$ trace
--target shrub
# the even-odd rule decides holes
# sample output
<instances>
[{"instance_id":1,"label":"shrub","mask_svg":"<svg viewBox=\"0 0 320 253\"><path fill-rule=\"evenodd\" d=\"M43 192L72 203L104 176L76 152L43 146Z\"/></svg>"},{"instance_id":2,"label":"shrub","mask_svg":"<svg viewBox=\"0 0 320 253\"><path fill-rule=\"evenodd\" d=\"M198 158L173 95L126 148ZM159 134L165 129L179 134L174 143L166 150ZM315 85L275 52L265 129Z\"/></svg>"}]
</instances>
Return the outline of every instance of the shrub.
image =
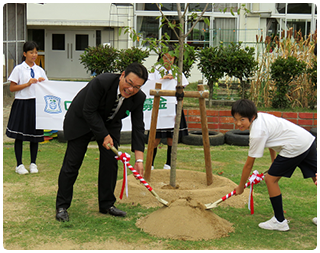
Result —
<instances>
[{"instance_id":1,"label":"shrub","mask_svg":"<svg viewBox=\"0 0 320 253\"><path fill-rule=\"evenodd\" d=\"M224 58L222 53L223 49L221 45L220 47L210 47L204 48L198 52L197 56L199 60L198 68L208 81L209 93L209 106L213 105L212 104L211 100L214 94L214 83L217 83L219 79L223 77L225 68Z\"/></svg>"},{"instance_id":2,"label":"shrub","mask_svg":"<svg viewBox=\"0 0 320 253\"><path fill-rule=\"evenodd\" d=\"M272 63L271 68L271 77L275 82L275 89L272 93L272 108L288 108L290 105L290 100L288 99L288 95L294 87L294 85L289 85L290 82L296 77L304 73L305 73L306 63L302 61L298 61L295 57L291 56L286 57L288 58L279 57Z\"/></svg>"},{"instance_id":3,"label":"shrub","mask_svg":"<svg viewBox=\"0 0 320 253\"><path fill-rule=\"evenodd\" d=\"M258 63L254 58L254 53L255 49L253 47L249 47L241 48L241 43L238 44L232 43L223 51L223 57L225 60L225 73L230 77L237 77L240 81L240 86L239 95L243 98L248 98L247 89L248 91L249 86L248 82L248 78L252 77L256 73Z\"/></svg>"},{"instance_id":4,"label":"shrub","mask_svg":"<svg viewBox=\"0 0 320 253\"><path fill-rule=\"evenodd\" d=\"M251 80L250 95L250 99L255 102L256 105L260 107L272 107L273 92L275 89L275 82L271 77L271 64L280 56L284 58L291 56L295 57L299 61L307 62L307 69L314 68L314 62L316 62L316 57L314 54L314 50L316 43L313 38L316 38L316 34L311 34L307 37L299 37L298 35L293 38L283 38L275 44L275 47L272 53L270 53L264 42L257 43L257 54L259 61L259 67L257 72L255 78ZM299 76L291 81L288 85L292 85L296 88L290 90L292 91L285 96L290 100L291 108L297 107L304 108L309 108L313 109L316 104L317 98L316 85L310 76L312 72L317 73L312 71Z\"/></svg>"},{"instance_id":5,"label":"shrub","mask_svg":"<svg viewBox=\"0 0 320 253\"><path fill-rule=\"evenodd\" d=\"M306 72L310 75L309 76L311 83L310 88L311 86L311 90L308 94L308 103L311 109L314 109L317 104L317 98L316 94L317 84L317 59L312 59L311 63L312 65L312 67L308 68Z\"/></svg>"},{"instance_id":6,"label":"shrub","mask_svg":"<svg viewBox=\"0 0 320 253\"><path fill-rule=\"evenodd\" d=\"M116 72L115 65L115 61L118 56L118 51L114 48L110 46L104 46L100 45L96 47L90 47L86 48L84 53L80 56L81 63L87 68L87 72L91 71L91 74L95 74L98 75L102 73L109 72Z\"/></svg>"},{"instance_id":7,"label":"shrub","mask_svg":"<svg viewBox=\"0 0 320 253\"><path fill-rule=\"evenodd\" d=\"M149 51L147 50L140 49L135 47L133 47L129 49L124 49L120 50L118 54L118 58L116 60L116 71L120 72L121 73L124 71L127 66L134 62L142 63L149 55Z\"/></svg>"}]
</instances>

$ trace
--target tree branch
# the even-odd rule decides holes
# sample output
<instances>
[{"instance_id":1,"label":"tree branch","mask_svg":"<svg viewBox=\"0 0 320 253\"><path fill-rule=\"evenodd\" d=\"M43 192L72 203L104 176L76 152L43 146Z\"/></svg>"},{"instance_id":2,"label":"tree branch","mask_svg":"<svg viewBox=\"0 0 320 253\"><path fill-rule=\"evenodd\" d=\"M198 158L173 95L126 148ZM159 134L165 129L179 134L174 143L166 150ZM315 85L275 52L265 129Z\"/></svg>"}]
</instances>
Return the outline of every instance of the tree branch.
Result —
<instances>
[{"instance_id":1,"label":"tree branch","mask_svg":"<svg viewBox=\"0 0 320 253\"><path fill-rule=\"evenodd\" d=\"M185 17L187 9L188 9L189 5L189 3L187 3L187 4L184 11L183 16L184 17Z\"/></svg>"},{"instance_id":2,"label":"tree branch","mask_svg":"<svg viewBox=\"0 0 320 253\"><path fill-rule=\"evenodd\" d=\"M160 5L159 7L158 3L156 3L157 6L163 18L164 17L168 23L171 23L167 18L162 11ZM178 37L180 36L176 33L175 29L172 29L176 36Z\"/></svg>"},{"instance_id":3,"label":"tree branch","mask_svg":"<svg viewBox=\"0 0 320 253\"><path fill-rule=\"evenodd\" d=\"M204 14L209 4L210 3L207 3L204 9L200 15L197 19L196 21L186 34L185 33L184 38L186 38L191 32L196 25L200 20Z\"/></svg>"}]
</instances>

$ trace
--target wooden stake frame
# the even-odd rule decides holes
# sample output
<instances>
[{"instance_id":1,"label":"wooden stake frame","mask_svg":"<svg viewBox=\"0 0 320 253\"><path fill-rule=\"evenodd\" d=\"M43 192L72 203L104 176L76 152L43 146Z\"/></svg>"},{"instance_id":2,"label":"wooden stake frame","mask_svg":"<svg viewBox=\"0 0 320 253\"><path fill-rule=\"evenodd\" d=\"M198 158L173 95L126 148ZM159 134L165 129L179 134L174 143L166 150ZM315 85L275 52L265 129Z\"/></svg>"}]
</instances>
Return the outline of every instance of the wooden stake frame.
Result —
<instances>
[{"instance_id":1,"label":"wooden stake frame","mask_svg":"<svg viewBox=\"0 0 320 253\"><path fill-rule=\"evenodd\" d=\"M202 81L198 81L198 91L184 91L184 97L188 97L199 98L200 113L202 130L202 134L204 150L205 160L206 173L207 185L211 185L213 181L212 172L209 136L207 122L206 111L205 98L209 98L209 93L204 91ZM160 100L160 96L175 96L176 91L170 90L161 90L161 83L156 83L155 90L150 90L150 95L154 96L153 106L151 120L149 135L147 155L144 176L145 180L150 181L151 177L151 169L154 149L154 145L158 115Z\"/></svg>"}]
</instances>

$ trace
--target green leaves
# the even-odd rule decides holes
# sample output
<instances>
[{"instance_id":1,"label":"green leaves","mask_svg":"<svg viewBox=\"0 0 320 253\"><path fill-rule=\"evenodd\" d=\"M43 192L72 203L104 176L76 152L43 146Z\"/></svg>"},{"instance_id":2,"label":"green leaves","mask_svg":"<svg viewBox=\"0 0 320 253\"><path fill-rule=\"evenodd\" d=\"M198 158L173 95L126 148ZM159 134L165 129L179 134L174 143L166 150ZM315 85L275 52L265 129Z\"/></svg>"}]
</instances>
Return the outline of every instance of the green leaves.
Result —
<instances>
[{"instance_id":1,"label":"green leaves","mask_svg":"<svg viewBox=\"0 0 320 253\"><path fill-rule=\"evenodd\" d=\"M96 47L88 47L85 51L80 57L81 62L87 69L87 71L92 73L98 75L102 73L107 73L122 72L130 64L134 62L142 63L149 55L149 51L133 47L129 49L118 50L110 46L104 46L100 45Z\"/></svg>"},{"instance_id":2,"label":"green leaves","mask_svg":"<svg viewBox=\"0 0 320 253\"><path fill-rule=\"evenodd\" d=\"M277 108L288 108L291 103L287 96L291 91L294 87L288 84L296 77L306 72L305 67L306 69L306 63L302 61L298 61L296 57L288 56L288 58L284 58L280 56L272 63L271 68L271 72L270 70L271 77L275 82L275 89L272 93L272 107Z\"/></svg>"},{"instance_id":3,"label":"green leaves","mask_svg":"<svg viewBox=\"0 0 320 253\"><path fill-rule=\"evenodd\" d=\"M128 65L134 62L137 62L142 63L149 55L149 51L147 50L142 49L134 47L133 47L129 49L123 49L119 51L118 59L116 59L116 70L121 73L122 72L123 72Z\"/></svg>"},{"instance_id":4,"label":"green leaves","mask_svg":"<svg viewBox=\"0 0 320 253\"><path fill-rule=\"evenodd\" d=\"M96 47L90 47L86 48L84 52L80 57L80 62L87 68L87 72L89 72L97 74L97 75L106 72L114 72L115 64L115 60L118 56L118 51L112 47L107 45L108 46L104 46L100 45Z\"/></svg>"}]
</instances>

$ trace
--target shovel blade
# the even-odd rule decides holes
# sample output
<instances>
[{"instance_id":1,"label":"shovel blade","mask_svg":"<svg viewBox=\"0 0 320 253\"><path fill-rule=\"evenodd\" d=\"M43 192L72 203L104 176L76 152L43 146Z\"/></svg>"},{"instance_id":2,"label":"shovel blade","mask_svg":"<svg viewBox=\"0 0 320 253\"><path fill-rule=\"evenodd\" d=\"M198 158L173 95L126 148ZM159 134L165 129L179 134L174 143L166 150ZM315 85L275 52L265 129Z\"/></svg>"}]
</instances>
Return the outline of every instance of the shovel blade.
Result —
<instances>
[{"instance_id":1,"label":"shovel blade","mask_svg":"<svg viewBox=\"0 0 320 253\"><path fill-rule=\"evenodd\" d=\"M218 207L218 204L222 202L224 200L220 199L219 200L213 203L205 204L206 210L211 209Z\"/></svg>"},{"instance_id":2,"label":"shovel blade","mask_svg":"<svg viewBox=\"0 0 320 253\"><path fill-rule=\"evenodd\" d=\"M159 197L160 198L157 198L159 202L168 207L169 206L169 202Z\"/></svg>"},{"instance_id":3,"label":"shovel blade","mask_svg":"<svg viewBox=\"0 0 320 253\"><path fill-rule=\"evenodd\" d=\"M159 195L153 190L149 191L154 195L159 202L166 206L169 206L169 202L159 197Z\"/></svg>"}]
</instances>

